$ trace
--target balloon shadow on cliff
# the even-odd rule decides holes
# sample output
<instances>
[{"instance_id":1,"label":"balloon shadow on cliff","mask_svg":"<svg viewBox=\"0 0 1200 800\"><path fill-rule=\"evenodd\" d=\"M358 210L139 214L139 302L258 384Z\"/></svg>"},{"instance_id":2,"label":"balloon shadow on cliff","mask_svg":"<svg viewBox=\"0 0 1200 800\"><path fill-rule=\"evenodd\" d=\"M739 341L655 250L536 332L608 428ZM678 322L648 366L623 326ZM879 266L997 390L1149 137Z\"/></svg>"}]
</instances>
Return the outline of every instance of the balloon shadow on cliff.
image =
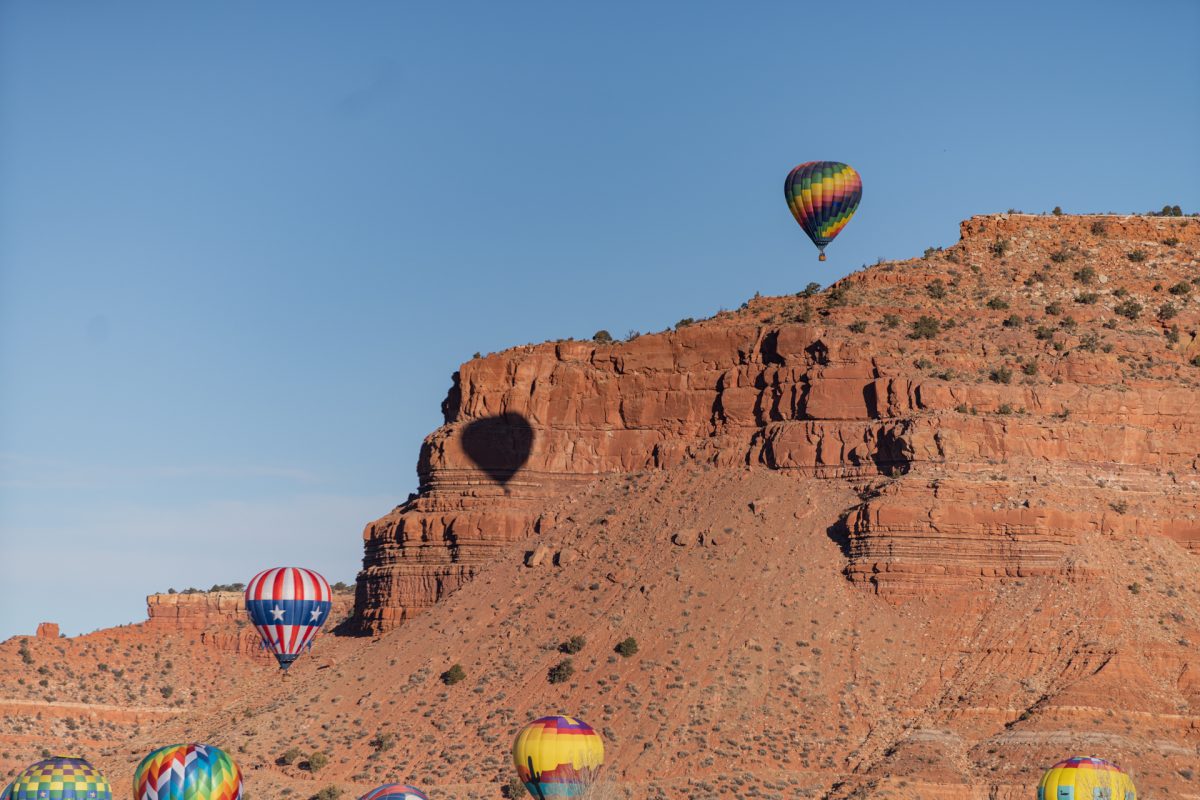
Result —
<instances>
[{"instance_id":1,"label":"balloon shadow on cliff","mask_svg":"<svg viewBox=\"0 0 1200 800\"><path fill-rule=\"evenodd\" d=\"M461 438L463 449L472 462L493 481L504 487L527 462L532 451L534 440L534 431L528 420L521 414L511 412L472 421L464 428Z\"/></svg>"}]
</instances>

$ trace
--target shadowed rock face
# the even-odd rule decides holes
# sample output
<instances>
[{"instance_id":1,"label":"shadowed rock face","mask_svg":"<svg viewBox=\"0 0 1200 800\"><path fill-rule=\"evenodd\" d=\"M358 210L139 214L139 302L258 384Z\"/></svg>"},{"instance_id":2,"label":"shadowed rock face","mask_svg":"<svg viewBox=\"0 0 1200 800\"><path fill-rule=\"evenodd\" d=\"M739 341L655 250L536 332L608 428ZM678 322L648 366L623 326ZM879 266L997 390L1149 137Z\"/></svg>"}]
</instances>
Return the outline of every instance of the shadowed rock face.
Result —
<instances>
[{"instance_id":1,"label":"shadowed rock face","mask_svg":"<svg viewBox=\"0 0 1200 800\"><path fill-rule=\"evenodd\" d=\"M462 430L462 448L473 464L495 482L502 485L507 484L529 459L534 443L534 432L528 421L520 413L507 413L471 421Z\"/></svg>"}]
</instances>

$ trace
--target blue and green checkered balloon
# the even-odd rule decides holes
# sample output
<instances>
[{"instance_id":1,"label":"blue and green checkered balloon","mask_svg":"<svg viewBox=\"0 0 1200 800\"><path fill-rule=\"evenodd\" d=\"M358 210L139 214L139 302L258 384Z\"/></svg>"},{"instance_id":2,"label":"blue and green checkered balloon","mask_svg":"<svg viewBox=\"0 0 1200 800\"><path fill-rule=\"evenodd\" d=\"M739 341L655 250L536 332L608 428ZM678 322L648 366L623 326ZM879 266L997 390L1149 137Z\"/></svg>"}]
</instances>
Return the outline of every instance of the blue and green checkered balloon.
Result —
<instances>
[{"instance_id":1,"label":"blue and green checkered balloon","mask_svg":"<svg viewBox=\"0 0 1200 800\"><path fill-rule=\"evenodd\" d=\"M111 800L112 795L109 781L86 760L74 758L56 756L38 762L26 768L14 778L6 792L5 800L93 800Z\"/></svg>"}]
</instances>

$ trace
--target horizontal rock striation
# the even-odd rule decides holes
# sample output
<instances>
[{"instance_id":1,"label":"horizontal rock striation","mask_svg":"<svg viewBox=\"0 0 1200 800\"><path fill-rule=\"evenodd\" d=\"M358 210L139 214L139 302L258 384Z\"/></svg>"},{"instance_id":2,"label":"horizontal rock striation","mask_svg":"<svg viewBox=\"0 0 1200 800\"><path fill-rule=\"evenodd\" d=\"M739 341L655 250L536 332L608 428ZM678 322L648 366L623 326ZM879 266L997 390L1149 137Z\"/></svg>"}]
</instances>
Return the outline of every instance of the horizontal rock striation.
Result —
<instances>
[{"instance_id":1,"label":"horizontal rock striation","mask_svg":"<svg viewBox=\"0 0 1200 800\"><path fill-rule=\"evenodd\" d=\"M1200 547L1200 430L1198 260L1200 220L1144 217L1073 217L1001 215L968 219L955 246L910 261L879 264L847 277L822 293L750 300L743 308L673 330L615 343L564 341L519 347L462 365L443 407L446 423L426 439L419 459L419 495L364 529L364 565L357 586L356 622L365 632L384 632L463 585L504 546L549 529L551 503L601 475L669 468L690 460L850 481L863 500L829 525L843 543L849 579L893 599L974 586L993 579L1052 574L1085 580L1094 571L1073 554L1082 535L1167 536L1194 550Z\"/></svg>"}]
</instances>

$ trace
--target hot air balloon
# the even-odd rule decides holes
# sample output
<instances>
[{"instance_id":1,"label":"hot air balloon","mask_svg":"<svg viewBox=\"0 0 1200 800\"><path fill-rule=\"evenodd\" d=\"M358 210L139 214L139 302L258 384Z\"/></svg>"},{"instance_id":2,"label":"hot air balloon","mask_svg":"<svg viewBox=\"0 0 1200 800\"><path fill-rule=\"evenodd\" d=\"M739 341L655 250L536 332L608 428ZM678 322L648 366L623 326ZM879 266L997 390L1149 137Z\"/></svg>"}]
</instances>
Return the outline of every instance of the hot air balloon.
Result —
<instances>
[{"instance_id":1,"label":"hot air balloon","mask_svg":"<svg viewBox=\"0 0 1200 800\"><path fill-rule=\"evenodd\" d=\"M195 743L166 746L155 750L142 759L134 772L134 800L240 800L243 786L241 771L234 761L223 751L215 746Z\"/></svg>"},{"instance_id":2,"label":"hot air balloon","mask_svg":"<svg viewBox=\"0 0 1200 800\"><path fill-rule=\"evenodd\" d=\"M264 647L273 651L282 670L287 670L300 653L311 646L312 640L329 615L332 595L330 587L324 577L311 570L293 567L283 567L265 570L256 575L249 583L245 591L246 608L252 621L262 638Z\"/></svg>"},{"instance_id":3,"label":"hot air balloon","mask_svg":"<svg viewBox=\"0 0 1200 800\"><path fill-rule=\"evenodd\" d=\"M843 163L828 161L814 161L799 165L790 172L785 181L785 198L794 217L820 251L819 260L826 261L824 249L839 233L856 211L861 199L862 185L860 175L851 167Z\"/></svg>"},{"instance_id":4,"label":"hot air balloon","mask_svg":"<svg viewBox=\"0 0 1200 800\"><path fill-rule=\"evenodd\" d=\"M565 716L546 716L531 722L520 731L513 745L513 759L518 775L532 795L538 799L582 796L595 780L603 763L604 747L602 739L591 727L579 719Z\"/></svg>"},{"instance_id":5,"label":"hot air balloon","mask_svg":"<svg viewBox=\"0 0 1200 800\"><path fill-rule=\"evenodd\" d=\"M427 794L415 788L400 784L387 784L374 789L362 796L359 800L428 800Z\"/></svg>"},{"instance_id":6,"label":"hot air balloon","mask_svg":"<svg viewBox=\"0 0 1200 800\"><path fill-rule=\"evenodd\" d=\"M5 792L4 798L14 800L112 800L111 788L107 779L86 760L75 758L56 756L38 762L22 770L13 780Z\"/></svg>"},{"instance_id":7,"label":"hot air balloon","mask_svg":"<svg viewBox=\"0 0 1200 800\"><path fill-rule=\"evenodd\" d=\"M1126 772L1113 763L1095 757L1073 757L1056 764L1045 773L1038 787L1037 800L1136 800L1136 791L1132 780Z\"/></svg>"}]
</instances>

